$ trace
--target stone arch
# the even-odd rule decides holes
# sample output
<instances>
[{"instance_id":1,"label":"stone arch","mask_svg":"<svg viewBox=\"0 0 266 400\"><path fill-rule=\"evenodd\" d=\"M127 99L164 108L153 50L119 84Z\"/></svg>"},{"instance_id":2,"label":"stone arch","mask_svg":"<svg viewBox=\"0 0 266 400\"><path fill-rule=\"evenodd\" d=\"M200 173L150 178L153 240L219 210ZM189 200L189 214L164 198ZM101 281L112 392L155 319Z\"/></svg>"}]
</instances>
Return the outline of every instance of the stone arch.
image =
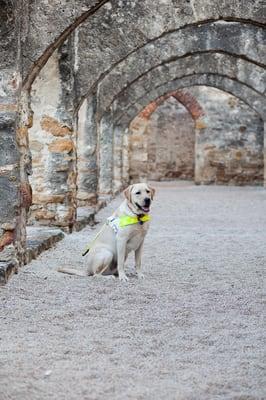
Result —
<instances>
[{"instance_id":1,"label":"stone arch","mask_svg":"<svg viewBox=\"0 0 266 400\"><path fill-rule=\"evenodd\" d=\"M116 110L121 109L126 109L131 100L142 96L153 87L161 86L164 82L168 82L177 78L182 79L183 76L206 74L213 75L221 75L240 85L243 89L243 100L249 101L249 97L244 94L245 88L249 89L249 94L253 93L250 103L257 108L258 112L265 113L265 97L264 93L266 86L266 73L265 69L247 61L231 56L219 53L202 53L200 54L193 54L183 58L179 59L155 68L140 77L121 91L118 96L114 97L112 101Z\"/></svg>"},{"instance_id":2,"label":"stone arch","mask_svg":"<svg viewBox=\"0 0 266 400\"><path fill-rule=\"evenodd\" d=\"M126 133L129 125L133 118L145 109L145 106L155 99L161 96L167 95L169 92L194 86L207 86L214 87L230 94L242 100L249 106L254 109L263 121L264 113L260 113L249 101L245 99L252 95L249 88L244 87L244 92L245 96L243 96L242 88L240 83L231 80L225 77L217 75L200 74L198 75L193 75L171 81L163 85L153 89L141 98L136 99L136 102L129 107L115 122L116 129ZM205 125L203 119L202 123L196 124L196 129L204 129ZM265 167L265 160L264 162L264 169ZM265 178L265 172L264 174L264 180Z\"/></svg>"},{"instance_id":3,"label":"stone arch","mask_svg":"<svg viewBox=\"0 0 266 400\"><path fill-rule=\"evenodd\" d=\"M212 56L214 52L228 57L227 60L231 57L238 57L230 59L233 63L237 61L238 65L231 70L237 80L245 74L245 67L248 71L252 67L260 73L265 63L265 54L262 43L265 32L262 27L256 26L249 23L239 22L216 21L203 23L196 26L187 26L178 30L163 35L155 40L151 41L131 54L124 60L119 63L100 81L98 89L99 111L108 109L114 100L126 87L131 85L142 76L159 67L163 68L164 64L169 64L174 60L182 59L194 54L206 54ZM253 80L252 74L246 74L247 84L255 85L256 78ZM211 57L208 62L211 66Z\"/></svg>"},{"instance_id":4,"label":"stone arch","mask_svg":"<svg viewBox=\"0 0 266 400\"><path fill-rule=\"evenodd\" d=\"M185 107L191 115L191 117L195 120L203 116L205 112L194 96L187 92L183 90L175 90L177 91L170 92L164 95L159 97L155 100L150 103L140 112L139 117L146 119L150 118L151 114L155 111L157 107L170 97L173 97Z\"/></svg>"},{"instance_id":5,"label":"stone arch","mask_svg":"<svg viewBox=\"0 0 266 400\"><path fill-rule=\"evenodd\" d=\"M195 127L200 125L199 121L205 114L204 110L195 97L190 92L183 90L177 90L161 96L150 103L133 119L129 127L129 149L128 156L130 181L139 181L145 179L168 178L191 179L194 177L194 167ZM119 175L119 166L114 158L114 167ZM160 140L155 139L160 131ZM172 102L176 100L176 105ZM158 123L160 127L158 132Z\"/></svg>"},{"instance_id":6,"label":"stone arch","mask_svg":"<svg viewBox=\"0 0 266 400\"><path fill-rule=\"evenodd\" d=\"M114 114L114 123L122 126L127 127L132 118L136 115L148 104L155 98L162 96L168 92L193 86L200 86L198 85L211 86L217 88L229 93L242 100L259 114L264 121L266 118L264 96L260 95L251 89L241 83L222 75L216 74L215 73L211 74L206 73L204 74L194 74L181 77L183 78L174 79L170 81L151 89L149 92L148 89L142 97L136 97L136 99L131 102L130 106L126 109L120 109L118 105L115 106L116 110Z\"/></svg>"},{"instance_id":7,"label":"stone arch","mask_svg":"<svg viewBox=\"0 0 266 400\"><path fill-rule=\"evenodd\" d=\"M46 20L42 19L42 25L37 28L34 24L28 23L29 30L27 38L29 42L33 39L33 48L27 49L26 45L24 50L25 54L26 62L24 62L24 67L26 71L23 82L23 90L30 90L32 84L40 71L54 52L81 24L100 10L110 0L100 0L92 2L91 6L88 8L87 2L78 2L81 4L76 4L73 13L73 6L66 1L61 1L60 5L56 5L56 10L50 5L44 2L43 2L42 6ZM28 13L38 16L38 9L33 2L27 10ZM31 56L29 59L26 55L28 51L34 52L34 63ZM51 23L53 20L54 29L48 29ZM84 8L87 10L84 12Z\"/></svg>"},{"instance_id":8,"label":"stone arch","mask_svg":"<svg viewBox=\"0 0 266 400\"><path fill-rule=\"evenodd\" d=\"M35 2L25 1L16 3L15 21L10 30L11 43L8 47L4 41L4 56L1 63L4 67L3 78L0 83L0 89L4 91L4 96L1 100L1 127L10 133L11 145L16 147L13 156L12 172L4 168L5 194L13 193L12 207L18 213L4 219L8 227L1 236L16 238L20 262L23 262L23 253L25 249L25 239L23 231L26 218L26 209L30 202L30 190L27 179L30 167L30 158L28 152L28 130L32 122L29 93L31 85L41 69L54 51L68 38L80 45L81 55L86 53L87 58L79 57L78 49L74 55L74 69L77 86L77 105L79 99L86 96L88 90L96 89L97 84L112 71L112 82L117 84L115 76L121 65L140 55L149 55L153 47L155 57L160 46L180 30L180 37L198 25L207 25L212 21L215 26L220 23L221 28L227 28L229 24L241 24L243 37L237 36L242 44L248 37L247 51L242 51L244 59L249 56L256 59L260 49L253 45L257 39L262 38L260 31L263 18L257 4L251 7L238 0L221 4L220 0L215 0L206 9L204 0L194 3L176 4L172 2L157 3L152 0L139 1L136 8L130 4L125 8L124 2L114 2L106 0L93 0L88 7L88 0L76 1L74 9L72 3L66 0L58 2L49 2L42 0ZM10 0L4 0L3 4L14 5ZM85 90L84 84L89 76L90 81ZM21 77L23 81L23 90L21 94ZM11 175L12 179L8 180L7 175ZM171 42L165 50L171 47ZM73 131L76 126L73 121ZM105 124L99 123L105 129Z\"/></svg>"}]
</instances>

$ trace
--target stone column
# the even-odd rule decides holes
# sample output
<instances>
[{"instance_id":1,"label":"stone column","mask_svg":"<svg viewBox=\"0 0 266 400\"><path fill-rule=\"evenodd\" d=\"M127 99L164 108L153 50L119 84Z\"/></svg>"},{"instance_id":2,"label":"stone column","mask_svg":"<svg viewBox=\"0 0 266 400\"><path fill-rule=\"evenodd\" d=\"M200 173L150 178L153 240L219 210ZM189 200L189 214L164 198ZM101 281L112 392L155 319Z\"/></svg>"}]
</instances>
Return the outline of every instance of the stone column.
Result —
<instances>
[{"instance_id":1,"label":"stone column","mask_svg":"<svg viewBox=\"0 0 266 400\"><path fill-rule=\"evenodd\" d=\"M205 116L195 120L195 166L194 179L194 183L198 185L202 184L204 181L204 174L205 164L204 153L203 148L205 144L204 136L207 126L207 117Z\"/></svg>"},{"instance_id":2,"label":"stone column","mask_svg":"<svg viewBox=\"0 0 266 400\"><path fill-rule=\"evenodd\" d=\"M28 150L27 127L31 122L27 107L29 102L26 94L25 98L26 110L19 106L21 92L21 44L20 40L22 27L20 23L23 5L18 3L15 8L13 2L9 2L4 5L1 11L0 19L1 31L5 33L1 38L0 45L0 52L1 56L0 61L0 282L5 281L12 272L16 271L19 265L23 264L25 257L25 250L26 234L25 230L26 220L26 211L31 201L30 187L28 183L28 173L30 173L31 162ZM20 122L23 120L26 128L20 129Z\"/></svg>"},{"instance_id":3,"label":"stone column","mask_svg":"<svg viewBox=\"0 0 266 400\"><path fill-rule=\"evenodd\" d=\"M112 196L113 176L113 125L112 112L104 114L98 124L98 178L99 176L98 185L98 193L100 199L108 199Z\"/></svg>"},{"instance_id":4,"label":"stone column","mask_svg":"<svg viewBox=\"0 0 266 400\"><path fill-rule=\"evenodd\" d=\"M123 184L122 179L122 166L123 162L122 158L123 142L123 128L120 126L115 126L113 131L114 135L114 158L114 166L113 187L113 193L116 194L120 192L122 188Z\"/></svg>"},{"instance_id":5,"label":"stone column","mask_svg":"<svg viewBox=\"0 0 266 400\"><path fill-rule=\"evenodd\" d=\"M146 182L148 175L148 152L149 136L147 130L148 129L150 114L148 117L141 114L134 118L130 125L129 130L129 172L131 183L143 181Z\"/></svg>"},{"instance_id":6,"label":"stone column","mask_svg":"<svg viewBox=\"0 0 266 400\"><path fill-rule=\"evenodd\" d=\"M77 195L78 205L81 206L94 205L97 201L97 182L98 178L97 173L97 134L96 111L96 96L93 95L85 100L79 111L78 118L77 150L78 162L78 178L77 182L78 190Z\"/></svg>"},{"instance_id":7,"label":"stone column","mask_svg":"<svg viewBox=\"0 0 266 400\"><path fill-rule=\"evenodd\" d=\"M122 159L122 188L126 188L130 183L129 168L130 163L129 162L129 133L127 128L123 136Z\"/></svg>"},{"instance_id":8,"label":"stone column","mask_svg":"<svg viewBox=\"0 0 266 400\"><path fill-rule=\"evenodd\" d=\"M30 224L59 226L67 231L71 231L75 220L76 212L76 133L73 127L74 122L73 115L74 82L71 73L72 69L71 46L71 40L62 46L59 51L54 52L36 79L32 87L32 106L34 113L33 126L29 133L33 162L33 175L31 181L33 192L33 202L30 215Z\"/></svg>"},{"instance_id":9,"label":"stone column","mask_svg":"<svg viewBox=\"0 0 266 400\"><path fill-rule=\"evenodd\" d=\"M264 186L266 189L266 122L264 122L264 142L263 146L264 150Z\"/></svg>"}]
</instances>

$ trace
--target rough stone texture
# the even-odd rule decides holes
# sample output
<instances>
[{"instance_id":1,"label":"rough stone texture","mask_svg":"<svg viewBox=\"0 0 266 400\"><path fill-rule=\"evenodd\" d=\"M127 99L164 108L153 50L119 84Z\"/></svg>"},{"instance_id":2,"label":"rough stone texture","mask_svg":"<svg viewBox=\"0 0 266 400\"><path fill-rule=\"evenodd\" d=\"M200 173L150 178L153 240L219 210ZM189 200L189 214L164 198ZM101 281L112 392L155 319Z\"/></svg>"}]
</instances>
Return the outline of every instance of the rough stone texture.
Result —
<instances>
[{"instance_id":1,"label":"rough stone texture","mask_svg":"<svg viewBox=\"0 0 266 400\"><path fill-rule=\"evenodd\" d=\"M212 53L211 59L208 53L189 55L183 58L165 63L152 69L135 79L132 84L122 88L120 94L115 93L115 109L114 118L118 119L119 114L125 113L128 108L152 91L159 90L159 88L171 83L175 80L180 79L181 87L185 87L185 83L196 78L198 76L200 80L206 74L214 79L208 79L211 87L212 80L214 81L216 76L220 77L219 82L220 88L238 97L244 101L257 111L262 117L266 116L265 96L263 94L266 88L266 74L265 69L245 60L239 59L230 55L222 54L218 53ZM111 98L111 94L105 96L105 102L107 97ZM179 89L178 85L171 90ZM116 85L115 90L119 90ZM163 95L163 92L158 95Z\"/></svg>"},{"instance_id":2,"label":"rough stone texture","mask_svg":"<svg viewBox=\"0 0 266 400\"><path fill-rule=\"evenodd\" d=\"M115 128L114 126L113 137L114 135L113 154L113 194L116 194L120 192L124 187L128 185L128 180L127 183L123 182L123 137L125 133L122 127L116 126Z\"/></svg>"},{"instance_id":3,"label":"rough stone texture","mask_svg":"<svg viewBox=\"0 0 266 400\"><path fill-rule=\"evenodd\" d=\"M219 22L185 28L165 35L157 40L147 44L121 62L101 81L98 92L99 110L105 111L117 97L123 93L128 86L131 90L139 83L139 91L146 92L151 85L151 78L159 83L182 76L198 73L216 73L246 84L263 94L266 84L265 69L256 64L266 64L263 37L265 33L263 29L248 24ZM239 57L244 53L249 61ZM126 91L126 97L131 95ZM120 79L116 80L119 74Z\"/></svg>"},{"instance_id":4,"label":"rough stone texture","mask_svg":"<svg viewBox=\"0 0 266 400\"><path fill-rule=\"evenodd\" d=\"M194 74L178 79L174 79L153 89L153 88L142 97L134 100L134 102L125 110L120 110L115 116L115 123L125 127L127 127L136 115L144 109L146 105L155 99L168 93L174 91L185 88L188 88L192 86L210 86L224 91L231 94L239 99L244 98L243 101L256 111L263 119L264 115L265 101L261 102L259 108L255 107L258 102L258 94L246 86L244 86L234 80L215 74Z\"/></svg>"},{"instance_id":5,"label":"rough stone texture","mask_svg":"<svg viewBox=\"0 0 266 400\"><path fill-rule=\"evenodd\" d=\"M60 55L56 52L50 59L34 84L32 90L32 106L34 114L33 125L29 131L30 145L32 156L33 174L30 180L33 191L33 204L29 221L31 224L36 220L38 224L47 225L55 225L65 227L72 226L75 212L73 201L75 181L75 168L74 164L75 152L74 134L71 120L69 117L71 106L70 100L65 100L71 97L66 95L71 79L68 75L67 70L68 65L67 54L66 46L60 50ZM62 201L57 201L59 195ZM49 102L46 101L49 96ZM49 196L49 202L46 200ZM61 70L65 67L64 71Z\"/></svg>"},{"instance_id":6,"label":"rough stone texture","mask_svg":"<svg viewBox=\"0 0 266 400\"><path fill-rule=\"evenodd\" d=\"M138 121L133 121L130 127L132 133L130 137L130 176L132 181L136 182L140 180L161 180L178 178L181 179L194 179L194 161L195 157L194 153L195 141L194 121L183 106L177 103L177 99L169 98L153 112L149 120L144 122L144 130L140 123L144 120L139 117Z\"/></svg>"},{"instance_id":7,"label":"rough stone texture","mask_svg":"<svg viewBox=\"0 0 266 400\"><path fill-rule=\"evenodd\" d=\"M103 116L100 121L98 126L99 132L98 141L99 145L98 166L99 171L98 174L98 189L99 197L103 197L108 196L112 193L113 169L113 134L112 113Z\"/></svg>"},{"instance_id":8,"label":"rough stone texture","mask_svg":"<svg viewBox=\"0 0 266 400\"><path fill-rule=\"evenodd\" d=\"M195 179L196 183L244 184L263 184L263 147L264 131L263 122L256 113L240 100L221 91L213 88L199 87L190 89L190 91L204 107L206 128L197 131L196 138L196 164Z\"/></svg>"},{"instance_id":9,"label":"rough stone texture","mask_svg":"<svg viewBox=\"0 0 266 400\"><path fill-rule=\"evenodd\" d=\"M95 208L91 207L78 207L77 210L77 216L74 227L76 231L79 231L86 227L88 225L94 225L95 223L95 212L96 214Z\"/></svg>"},{"instance_id":10,"label":"rough stone texture","mask_svg":"<svg viewBox=\"0 0 266 400\"><path fill-rule=\"evenodd\" d=\"M82 51L86 46L87 50L79 60L79 70L84 71L81 75L81 79L86 76L93 82L105 71L109 69L118 60L124 57L131 51L143 45L147 41L161 35L167 30L175 30L185 25L207 20L227 18L234 19L246 19L252 21L265 22L265 16L262 11L263 5L260 0L255 0L251 5L249 1L245 2L238 0L221 2L217 0L210 2L203 0L192 2L183 1L179 2L160 0L139 0L130 2L116 1L108 1L106 5L94 11L92 6L105 4L106 1L83 0L75 3L74 8L72 3L66 0L58 0L51 2L41 0L37 2L23 0L24 11L22 15L24 30L23 53L24 75L28 74L37 60L37 73L51 54L50 50L59 46L61 42L55 40L61 36L63 41L66 37L62 32L79 26L77 40ZM78 22L83 22L87 18L86 22L80 26ZM80 87L85 91L85 87L81 83ZM98 49L97 58L95 54L95 49ZM76 18L84 16L80 20Z\"/></svg>"},{"instance_id":11,"label":"rough stone texture","mask_svg":"<svg viewBox=\"0 0 266 400\"><path fill-rule=\"evenodd\" d=\"M83 104L79 111L78 117L79 121L77 140L77 149L78 159L77 168L78 172L77 185L78 186L77 199L79 206L91 205L97 203L97 181L98 177L97 160L97 134L96 111L96 96L90 96Z\"/></svg>"},{"instance_id":12,"label":"rough stone texture","mask_svg":"<svg viewBox=\"0 0 266 400\"><path fill-rule=\"evenodd\" d=\"M155 102L148 105L130 125L131 134L130 139L130 176L133 181L152 179L158 179L194 177L194 161L196 168L196 174L195 179L196 183L263 184L263 122L255 112L235 97L216 89L204 87L189 88L186 92L182 91L184 98L186 93L188 98L193 99L200 113L193 114L201 118L204 111L204 119L194 120L195 124L183 109L179 107L179 114L177 107L177 102L173 100L165 102L163 106L153 109ZM195 138L195 131L196 127L196 154L194 154ZM158 99L159 104L164 97ZM172 109L168 106L172 103ZM195 105L189 109L195 109Z\"/></svg>"},{"instance_id":13,"label":"rough stone texture","mask_svg":"<svg viewBox=\"0 0 266 400\"><path fill-rule=\"evenodd\" d=\"M64 234L61 230L53 228L37 227L27 227L27 234L26 249L25 254L24 263L28 263L35 259L44 251L52 247L55 243L64 238ZM7 260L0 262L0 285L5 284L12 275L17 272L17 263Z\"/></svg>"},{"instance_id":14,"label":"rough stone texture","mask_svg":"<svg viewBox=\"0 0 266 400\"><path fill-rule=\"evenodd\" d=\"M41 227L27 227L27 248L26 255L27 253L26 263L30 263L34 259L35 259L44 251L52 247L56 243L64 238L64 233L60 229Z\"/></svg>"},{"instance_id":15,"label":"rough stone texture","mask_svg":"<svg viewBox=\"0 0 266 400\"><path fill-rule=\"evenodd\" d=\"M193 179L194 175L194 150L195 145L194 122L186 110L182 105L178 105L176 100L171 98L163 105L159 106L155 113L151 115L150 123L147 128L148 142L148 179L158 180L173 179L177 178L182 179Z\"/></svg>"},{"instance_id":16,"label":"rough stone texture","mask_svg":"<svg viewBox=\"0 0 266 400\"><path fill-rule=\"evenodd\" d=\"M6 273L8 276L10 268L17 268L18 262L17 257L17 251L19 247L19 238L22 225L20 218L22 213L21 209L22 205L21 186L20 177L23 164L23 157L21 157L18 138L16 130L17 126L18 108L18 99L21 80L20 52L21 50L21 27L19 21L22 6L19 2L6 0L0 1L0 111L0 241L1 245L0 254L0 260L1 266L7 265ZM23 253L19 253L23 258Z\"/></svg>"},{"instance_id":17,"label":"rough stone texture","mask_svg":"<svg viewBox=\"0 0 266 400\"><path fill-rule=\"evenodd\" d=\"M146 279L139 282L134 275L132 257L126 265L131 280L125 285L114 279L98 279L69 276L57 273L58 266L84 267L86 262L80 254L98 229L87 228L81 232L70 235L14 276L0 293L1 317L0 369L1 399L54 400L106 399L123 400L127 399L168 400L228 400L261 400L265 398L264 350L265 330L263 318L265 313L263 279L263 269L266 263L265 232L266 222L265 193L262 188L242 188L187 185L172 183L156 184L157 190L153 208L153 218L144 248L143 266ZM120 202L120 197L100 213L100 222L110 215Z\"/></svg>"}]
</instances>

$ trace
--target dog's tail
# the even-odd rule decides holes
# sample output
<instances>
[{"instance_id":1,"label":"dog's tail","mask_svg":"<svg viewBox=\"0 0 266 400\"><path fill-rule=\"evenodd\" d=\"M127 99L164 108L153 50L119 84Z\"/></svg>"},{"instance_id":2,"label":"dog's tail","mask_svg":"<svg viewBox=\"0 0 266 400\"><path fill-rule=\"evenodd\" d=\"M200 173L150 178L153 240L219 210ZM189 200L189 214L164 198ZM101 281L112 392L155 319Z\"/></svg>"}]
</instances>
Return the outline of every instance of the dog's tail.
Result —
<instances>
[{"instance_id":1,"label":"dog's tail","mask_svg":"<svg viewBox=\"0 0 266 400\"><path fill-rule=\"evenodd\" d=\"M88 276L88 273L84 270L79 270L72 268L67 268L59 267L57 271L62 273L71 274L69 275L84 276Z\"/></svg>"}]
</instances>

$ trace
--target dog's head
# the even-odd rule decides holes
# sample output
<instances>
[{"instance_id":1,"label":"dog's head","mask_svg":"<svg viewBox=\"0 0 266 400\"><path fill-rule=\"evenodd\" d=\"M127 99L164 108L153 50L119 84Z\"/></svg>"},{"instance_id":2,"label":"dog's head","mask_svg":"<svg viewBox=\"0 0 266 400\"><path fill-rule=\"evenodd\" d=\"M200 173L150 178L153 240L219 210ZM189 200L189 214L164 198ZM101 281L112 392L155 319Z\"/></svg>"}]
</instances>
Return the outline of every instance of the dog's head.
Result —
<instances>
[{"instance_id":1,"label":"dog's head","mask_svg":"<svg viewBox=\"0 0 266 400\"><path fill-rule=\"evenodd\" d=\"M145 213L145 214L149 213L151 204L152 201L156 190L145 183L138 183L136 184L131 185L126 189L124 190L124 194L130 206L136 214L141 214Z\"/></svg>"}]
</instances>

